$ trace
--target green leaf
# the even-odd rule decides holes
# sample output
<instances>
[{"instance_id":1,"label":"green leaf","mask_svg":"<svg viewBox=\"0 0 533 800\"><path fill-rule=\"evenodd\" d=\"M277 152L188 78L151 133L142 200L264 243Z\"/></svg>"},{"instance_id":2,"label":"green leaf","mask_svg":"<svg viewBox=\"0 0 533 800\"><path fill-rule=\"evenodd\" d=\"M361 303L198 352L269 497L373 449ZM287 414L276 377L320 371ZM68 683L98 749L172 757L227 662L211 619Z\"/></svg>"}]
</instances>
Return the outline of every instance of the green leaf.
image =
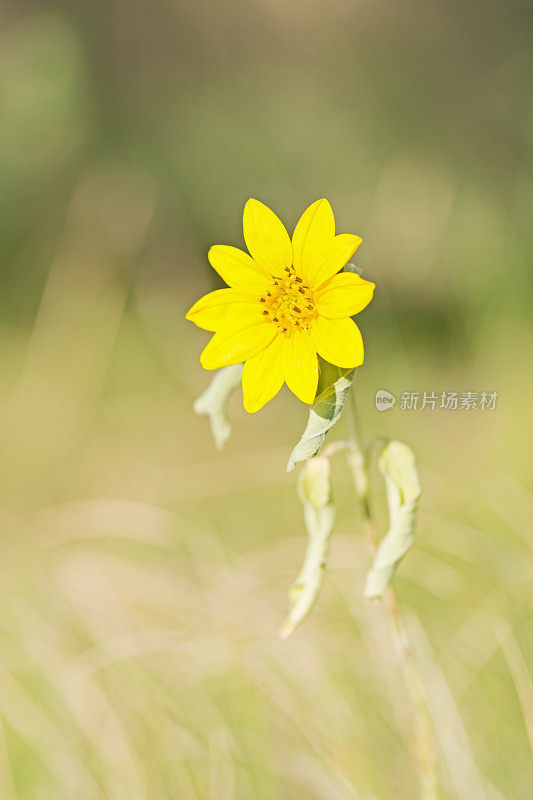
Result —
<instances>
[{"instance_id":1,"label":"green leaf","mask_svg":"<svg viewBox=\"0 0 533 800\"><path fill-rule=\"evenodd\" d=\"M365 593L366 598L378 598L384 593L392 578L398 564L408 551L414 539L417 511L421 493L421 487L413 453L408 446L398 440L391 440L384 446L378 461L378 467L385 480L389 517L389 530L380 543L372 566L367 575Z\"/></svg>"},{"instance_id":2,"label":"green leaf","mask_svg":"<svg viewBox=\"0 0 533 800\"><path fill-rule=\"evenodd\" d=\"M322 445L327 433L340 417L346 396L355 376L355 369L346 369L334 366L321 359L320 364L320 373L316 398L310 409L308 421L305 431L290 455L287 471L292 471L298 462L305 461L315 456Z\"/></svg>"},{"instance_id":3,"label":"green leaf","mask_svg":"<svg viewBox=\"0 0 533 800\"><path fill-rule=\"evenodd\" d=\"M329 459L321 456L308 461L300 473L298 484L298 492L303 505L305 523L309 539L302 568L294 584L289 592L289 613L279 633L280 638L285 640L308 615L316 602L323 583L329 554L330 539L335 517L335 512L331 492Z\"/></svg>"},{"instance_id":4,"label":"green leaf","mask_svg":"<svg viewBox=\"0 0 533 800\"><path fill-rule=\"evenodd\" d=\"M209 417L212 433L217 449L222 449L229 438L231 431L231 426L227 417L227 405L229 398L235 389L240 385L243 367L242 363L234 366L224 367L217 370L209 386L195 402L193 406L195 412L200 415L205 415Z\"/></svg>"}]
</instances>

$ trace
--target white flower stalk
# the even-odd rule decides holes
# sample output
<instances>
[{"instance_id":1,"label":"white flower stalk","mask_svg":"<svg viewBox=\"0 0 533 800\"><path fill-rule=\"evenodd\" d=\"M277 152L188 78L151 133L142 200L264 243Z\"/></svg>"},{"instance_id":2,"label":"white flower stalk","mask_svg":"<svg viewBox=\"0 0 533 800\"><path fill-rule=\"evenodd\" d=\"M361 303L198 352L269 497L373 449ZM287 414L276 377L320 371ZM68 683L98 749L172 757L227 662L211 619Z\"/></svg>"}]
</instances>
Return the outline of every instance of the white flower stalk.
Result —
<instances>
[{"instance_id":1,"label":"white flower stalk","mask_svg":"<svg viewBox=\"0 0 533 800\"><path fill-rule=\"evenodd\" d=\"M309 539L302 568L289 593L290 610L287 618L279 631L279 635L282 640L286 640L308 615L316 602L323 583L329 554L330 539L335 517L335 511L331 492L329 459L323 456L308 460L299 475L298 492L303 505L305 523Z\"/></svg>"},{"instance_id":2,"label":"white flower stalk","mask_svg":"<svg viewBox=\"0 0 533 800\"><path fill-rule=\"evenodd\" d=\"M217 448L221 449L231 433L226 413L228 398L242 379L244 409L253 414L274 398L284 384L309 408L308 424L289 457L288 472L303 461L298 486L308 537L303 566L289 593L289 613L278 635L286 640L310 613L319 595L325 577L335 513L331 492L329 457L345 450L361 512L361 525L374 561L368 573L365 592L367 598L380 598L392 624L390 629L404 664L414 721L416 767L420 785L420 800L439 800L438 760L425 691L407 635L392 580L397 566L413 542L417 510L421 489L412 451L398 440L386 443L378 463L386 484L390 528L381 542L373 518L367 454L361 440L353 383L356 369L364 363L364 349L361 334L352 317L362 311L372 299L375 284L362 278L361 271L350 260L362 240L354 234L336 234L333 212L326 199L317 200L302 214L291 239L281 221L267 206L252 198L246 204L243 216L243 231L248 253L229 245L214 245L208 252L209 262L228 286L201 297L187 313L186 318L213 335L199 358L204 369L218 370L207 390L195 401L195 412L209 416ZM317 455L332 427L337 424L346 403L349 433L346 441L330 442L321 455Z\"/></svg>"}]
</instances>

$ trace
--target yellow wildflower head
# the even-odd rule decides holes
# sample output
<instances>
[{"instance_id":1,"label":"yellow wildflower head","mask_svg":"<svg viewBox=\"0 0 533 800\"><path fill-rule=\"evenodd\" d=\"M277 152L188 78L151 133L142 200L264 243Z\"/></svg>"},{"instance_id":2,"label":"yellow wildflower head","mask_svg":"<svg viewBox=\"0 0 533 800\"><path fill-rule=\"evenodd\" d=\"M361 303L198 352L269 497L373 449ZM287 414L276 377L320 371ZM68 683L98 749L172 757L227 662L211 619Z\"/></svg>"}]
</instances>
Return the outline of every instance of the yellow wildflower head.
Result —
<instances>
[{"instance_id":1,"label":"yellow wildflower head","mask_svg":"<svg viewBox=\"0 0 533 800\"><path fill-rule=\"evenodd\" d=\"M349 234L335 235L335 222L330 204L324 199L317 200L301 216L291 240L283 224L269 208L253 198L246 203L243 219L244 237L250 255L235 247L215 244L209 251L209 262L230 287L214 291L201 298L185 316L200 327L215 333L201 355L201 365L208 370L244 362L242 383L245 409L250 412L257 411L273 398L285 382L298 398L309 404L314 401L318 379L318 355L334 365L350 368L363 364L364 352L360 330L350 317L362 310L372 299L374 284L348 272L338 274L362 241L360 237Z\"/></svg>"}]
</instances>

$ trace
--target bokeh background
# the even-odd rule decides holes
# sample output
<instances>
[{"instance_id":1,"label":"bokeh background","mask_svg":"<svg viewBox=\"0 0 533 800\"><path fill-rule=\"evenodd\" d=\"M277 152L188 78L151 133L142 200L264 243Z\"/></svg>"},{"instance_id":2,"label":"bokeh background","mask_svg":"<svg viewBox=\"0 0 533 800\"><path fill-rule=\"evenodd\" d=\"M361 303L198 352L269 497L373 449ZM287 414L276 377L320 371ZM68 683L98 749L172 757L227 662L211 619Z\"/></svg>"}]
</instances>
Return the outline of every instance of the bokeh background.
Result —
<instances>
[{"instance_id":1,"label":"bokeh background","mask_svg":"<svg viewBox=\"0 0 533 800\"><path fill-rule=\"evenodd\" d=\"M260 414L248 416L237 393L229 404L234 433L224 452L215 451L206 420L192 414L192 402L210 380L198 363L207 335L182 319L187 307L218 282L205 257L210 243L242 244L241 213L248 196L271 204L291 229L305 206L324 195L333 203L339 230L364 236L356 262L377 285L375 301L359 318L366 342L367 361L356 377L365 435L394 434L414 447L424 491L416 542L396 579L427 693L438 742L443 798L450 800L530 800L533 783L533 570L531 421L532 59L533 19L529 2L315 0L38 2L6 0L0 13L0 312L0 565L0 795L3 800L407 800L417 797L411 709L383 610L364 601L362 593L368 558L354 501L343 464L334 467L338 516L325 588L313 614L287 644L275 638L306 543L293 474L285 474L287 456L305 424L307 409L284 391ZM374 394L380 387L392 391L498 391L495 411L375 411ZM382 486L374 474L379 529L386 528Z\"/></svg>"}]
</instances>

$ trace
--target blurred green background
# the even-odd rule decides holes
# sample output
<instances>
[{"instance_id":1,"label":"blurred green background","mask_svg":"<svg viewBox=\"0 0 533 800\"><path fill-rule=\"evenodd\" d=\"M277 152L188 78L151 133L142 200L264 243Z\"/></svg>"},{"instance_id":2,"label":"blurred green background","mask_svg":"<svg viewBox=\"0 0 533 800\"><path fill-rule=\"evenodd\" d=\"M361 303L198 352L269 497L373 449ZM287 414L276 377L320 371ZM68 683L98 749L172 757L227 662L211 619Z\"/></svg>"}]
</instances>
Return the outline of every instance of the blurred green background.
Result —
<instances>
[{"instance_id":1,"label":"blurred green background","mask_svg":"<svg viewBox=\"0 0 533 800\"><path fill-rule=\"evenodd\" d=\"M417 539L396 580L427 691L438 742L443 798L450 800L531 800L533 781L533 549L531 479L532 131L533 19L529 2L295 0L54 2L6 0L0 14L0 245L1 249L0 422L1 617L0 632L0 797L4 800L412 800L417 797L411 709L382 608L365 602L362 594L368 559L351 490L341 463L334 470L338 516L325 588L313 615L285 645L275 637L306 543L293 474L285 474L286 458L306 422L306 408L284 391L260 414L247 416L237 395L230 404L234 433L224 452L215 452L206 420L193 415L192 402L210 380L198 363L207 335L184 321L184 312L201 294L218 285L205 256L210 243L242 244L242 207L251 195L272 206L291 229L306 206L323 195L333 204L339 230L364 236L356 261L377 287L375 300L358 319L366 342L366 362L356 378L365 435L394 434L415 449L424 489ZM375 411L374 394L380 387L392 391L498 391L495 411ZM380 529L386 528L382 486L374 475Z\"/></svg>"}]
</instances>

